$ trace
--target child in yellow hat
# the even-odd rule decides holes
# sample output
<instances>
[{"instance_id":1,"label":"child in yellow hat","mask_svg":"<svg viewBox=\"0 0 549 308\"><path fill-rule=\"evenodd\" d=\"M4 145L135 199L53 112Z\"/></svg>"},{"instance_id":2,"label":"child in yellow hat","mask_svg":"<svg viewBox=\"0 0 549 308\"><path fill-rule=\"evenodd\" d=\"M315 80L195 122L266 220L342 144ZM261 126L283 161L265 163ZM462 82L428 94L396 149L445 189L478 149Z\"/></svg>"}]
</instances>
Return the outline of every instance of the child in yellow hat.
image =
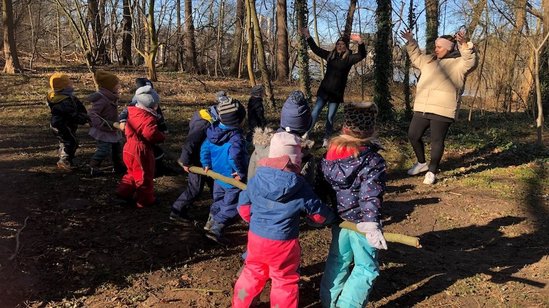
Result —
<instances>
[{"instance_id":1,"label":"child in yellow hat","mask_svg":"<svg viewBox=\"0 0 549 308\"><path fill-rule=\"evenodd\" d=\"M56 72L49 77L50 89L47 96L47 104L51 112L50 126L59 143L58 155L59 159L57 163L58 168L62 169L69 170L74 166L73 160L79 144L76 134L78 125L88 124L89 120L86 109L80 100L73 94L74 90L73 84L68 75L58 72Z\"/></svg>"}]
</instances>

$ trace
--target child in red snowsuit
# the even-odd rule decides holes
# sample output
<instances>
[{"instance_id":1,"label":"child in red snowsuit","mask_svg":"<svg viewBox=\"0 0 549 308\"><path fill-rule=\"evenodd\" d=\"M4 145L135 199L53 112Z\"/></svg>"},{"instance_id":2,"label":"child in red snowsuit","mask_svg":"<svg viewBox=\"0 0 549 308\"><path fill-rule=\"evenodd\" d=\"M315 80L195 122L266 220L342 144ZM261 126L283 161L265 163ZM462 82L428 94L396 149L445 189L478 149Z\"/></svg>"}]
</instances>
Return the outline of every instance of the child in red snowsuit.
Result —
<instances>
[{"instance_id":1,"label":"child in red snowsuit","mask_svg":"<svg viewBox=\"0 0 549 308\"><path fill-rule=\"evenodd\" d=\"M158 127L157 122L158 115L155 111L160 100L158 95L150 85L146 85L137 89L134 97L137 102L135 106L128 106L128 116L125 128L126 142L123 151L123 159L128 171L122 178L117 189L118 196L126 200L134 200L138 208L154 204L155 200L153 182L155 167L155 159L153 145L164 141L165 137Z\"/></svg>"}]
</instances>

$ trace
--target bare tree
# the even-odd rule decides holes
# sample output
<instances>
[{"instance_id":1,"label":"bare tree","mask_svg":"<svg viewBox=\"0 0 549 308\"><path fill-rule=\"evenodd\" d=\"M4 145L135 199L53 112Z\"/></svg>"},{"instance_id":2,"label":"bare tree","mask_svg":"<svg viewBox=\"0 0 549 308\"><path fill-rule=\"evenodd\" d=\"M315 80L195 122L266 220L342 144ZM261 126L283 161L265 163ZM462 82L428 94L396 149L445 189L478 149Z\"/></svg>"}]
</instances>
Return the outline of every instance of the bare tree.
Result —
<instances>
[{"instance_id":1,"label":"bare tree","mask_svg":"<svg viewBox=\"0 0 549 308\"><path fill-rule=\"evenodd\" d=\"M434 50L434 46L435 42L438 36L439 18L439 0L425 0L426 20L426 52L431 54Z\"/></svg>"},{"instance_id":2,"label":"bare tree","mask_svg":"<svg viewBox=\"0 0 549 308\"><path fill-rule=\"evenodd\" d=\"M350 0L349 6L348 10L344 29L343 33L343 37L349 38L351 34L352 30L354 15L356 8L357 4L357 0Z\"/></svg>"},{"instance_id":3,"label":"bare tree","mask_svg":"<svg viewBox=\"0 0 549 308\"><path fill-rule=\"evenodd\" d=\"M275 100L270 78L270 73L269 73L265 59L265 52L258 18L255 6L255 3L250 0L248 0L249 10L253 27L255 45L257 49L257 59L262 78L262 82L265 89L265 96L269 107L274 109L275 105Z\"/></svg>"},{"instance_id":4,"label":"bare tree","mask_svg":"<svg viewBox=\"0 0 549 308\"><path fill-rule=\"evenodd\" d=\"M21 71L21 67L19 61L17 53L17 47L15 39L13 17L12 0L2 0L2 14L3 36L3 40L5 63L4 67L3 72L9 74L13 74Z\"/></svg>"},{"instance_id":5,"label":"bare tree","mask_svg":"<svg viewBox=\"0 0 549 308\"><path fill-rule=\"evenodd\" d=\"M276 76L278 81L286 81L289 75L289 63L288 40L287 10L286 0L277 0L277 43L277 57L276 66L277 72Z\"/></svg>"},{"instance_id":6,"label":"bare tree","mask_svg":"<svg viewBox=\"0 0 549 308\"><path fill-rule=\"evenodd\" d=\"M197 59L196 45L195 40L195 31L192 14L192 0L185 0L185 65L189 73L198 73L199 71Z\"/></svg>"},{"instance_id":7,"label":"bare tree","mask_svg":"<svg viewBox=\"0 0 549 308\"><path fill-rule=\"evenodd\" d=\"M242 52L243 33L244 25L245 13L244 0L236 0L236 13L235 28L234 33L231 50L231 54L229 74L232 76L238 76L240 72Z\"/></svg>"},{"instance_id":8,"label":"bare tree","mask_svg":"<svg viewBox=\"0 0 549 308\"><path fill-rule=\"evenodd\" d=\"M158 34L156 27L155 16L155 0L148 0L148 3L144 2L138 9L138 12L146 17L146 21L144 24L146 30L147 40L144 48L139 48L136 44L135 48L138 53L144 58L147 69L147 75L149 79L153 81L157 81L156 60L156 56L158 52L159 47Z\"/></svg>"},{"instance_id":9,"label":"bare tree","mask_svg":"<svg viewBox=\"0 0 549 308\"><path fill-rule=\"evenodd\" d=\"M253 28L251 14L251 4L249 3L253 0L245 0L246 10L246 21L247 43L247 55L246 59L247 64L247 68L250 84L252 86L256 85L255 77L253 69L253 55L254 47L253 49L254 43Z\"/></svg>"},{"instance_id":10,"label":"bare tree","mask_svg":"<svg viewBox=\"0 0 549 308\"><path fill-rule=\"evenodd\" d=\"M307 43L303 35L298 35L297 39L298 41L298 53L297 57L299 74L299 78L300 86L301 90L309 100L312 98L310 82L309 59L307 49ZM308 24L307 19L308 10L307 7L307 0L295 0L295 6L296 24L299 31L304 28L306 28Z\"/></svg>"},{"instance_id":11,"label":"bare tree","mask_svg":"<svg viewBox=\"0 0 549 308\"><path fill-rule=\"evenodd\" d=\"M133 65L132 56L132 22L131 5L130 0L123 0L123 18L122 27L123 31L122 38L122 65Z\"/></svg>"}]
</instances>

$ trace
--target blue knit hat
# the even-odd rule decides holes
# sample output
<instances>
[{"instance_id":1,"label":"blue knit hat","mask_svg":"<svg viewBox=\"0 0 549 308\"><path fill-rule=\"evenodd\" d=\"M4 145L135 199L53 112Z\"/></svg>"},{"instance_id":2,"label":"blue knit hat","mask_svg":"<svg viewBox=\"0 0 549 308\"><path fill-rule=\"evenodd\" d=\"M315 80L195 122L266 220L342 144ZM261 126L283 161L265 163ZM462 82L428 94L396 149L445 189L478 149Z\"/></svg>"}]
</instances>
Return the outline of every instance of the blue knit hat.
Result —
<instances>
[{"instance_id":1,"label":"blue knit hat","mask_svg":"<svg viewBox=\"0 0 549 308\"><path fill-rule=\"evenodd\" d=\"M301 91L297 90L291 93L282 107L280 124L281 128L288 132L294 132L301 135L308 131L312 120L311 115L311 111L308 102L305 98L304 94Z\"/></svg>"},{"instance_id":2,"label":"blue knit hat","mask_svg":"<svg viewBox=\"0 0 549 308\"><path fill-rule=\"evenodd\" d=\"M135 99L136 104L139 104L144 107L151 108L152 108L160 102L160 98L156 91L153 89L151 85L147 85L137 89L133 98L134 101Z\"/></svg>"},{"instance_id":3,"label":"blue knit hat","mask_svg":"<svg viewBox=\"0 0 549 308\"><path fill-rule=\"evenodd\" d=\"M246 115L246 111L243 105L238 100L229 98L228 100L221 102L217 105L217 110L220 122L225 125L229 126L236 127L240 125L244 119Z\"/></svg>"}]
</instances>

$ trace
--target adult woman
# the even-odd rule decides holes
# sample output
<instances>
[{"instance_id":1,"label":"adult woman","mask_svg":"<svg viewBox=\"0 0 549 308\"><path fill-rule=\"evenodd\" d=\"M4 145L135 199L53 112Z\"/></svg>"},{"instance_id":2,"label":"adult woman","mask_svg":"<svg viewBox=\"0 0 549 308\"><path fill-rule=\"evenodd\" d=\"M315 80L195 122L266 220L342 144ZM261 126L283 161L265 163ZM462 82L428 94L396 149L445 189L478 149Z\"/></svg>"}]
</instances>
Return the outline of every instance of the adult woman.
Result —
<instances>
[{"instance_id":1,"label":"adult woman","mask_svg":"<svg viewBox=\"0 0 549 308\"><path fill-rule=\"evenodd\" d=\"M414 107L414 114L409 127L408 136L418 161L408 171L408 175L415 175L427 171L424 180L424 184L433 184L436 180L436 173L444 151L444 141L449 128L456 118L459 106L459 100L465 81L466 75L475 67L477 56L473 48L473 44L467 41L464 33L459 32L454 36L445 35L438 38L435 42L435 48L434 55L425 55L421 53L418 45L410 31L402 31L401 36L407 41L406 48L413 65L421 71L421 76L417 85ZM428 165L426 162L424 145L422 137L428 127L431 131L431 159ZM456 43L460 52L454 51Z\"/></svg>"},{"instance_id":2,"label":"adult woman","mask_svg":"<svg viewBox=\"0 0 549 308\"><path fill-rule=\"evenodd\" d=\"M349 72L353 65L359 62L366 57L366 48L359 34L351 34L350 39L358 43L358 54L353 54L349 49L349 39L344 37L337 39L335 47L332 51L328 51L317 46L315 42L311 37L308 29L303 27L302 33L305 37L312 51L318 56L327 61L327 67L325 75L318 89L316 103L312 111L312 120L309 131L313 128L323 107L328 103L328 112L325 130L323 146L327 146L327 141L333 131L334 118L339 105L344 99L344 93Z\"/></svg>"}]
</instances>

